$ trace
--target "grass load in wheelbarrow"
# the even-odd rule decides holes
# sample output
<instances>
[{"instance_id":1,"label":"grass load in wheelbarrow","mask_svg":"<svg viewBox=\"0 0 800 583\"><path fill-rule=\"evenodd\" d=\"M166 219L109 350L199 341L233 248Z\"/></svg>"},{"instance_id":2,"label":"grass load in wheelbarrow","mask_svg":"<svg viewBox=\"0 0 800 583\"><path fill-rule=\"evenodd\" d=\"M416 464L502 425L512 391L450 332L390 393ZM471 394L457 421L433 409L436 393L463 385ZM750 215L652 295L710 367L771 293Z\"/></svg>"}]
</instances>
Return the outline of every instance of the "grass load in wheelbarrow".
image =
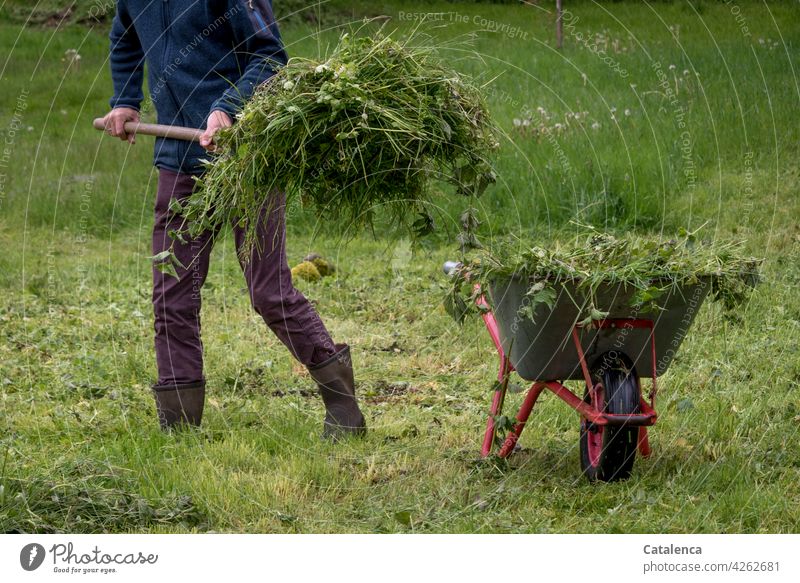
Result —
<instances>
[{"instance_id":1,"label":"grass load in wheelbarrow","mask_svg":"<svg viewBox=\"0 0 800 583\"><path fill-rule=\"evenodd\" d=\"M287 191L287 205L297 198L312 207L327 224L361 228L372 225L378 211L389 220L423 234L432 228L433 220L429 209L431 180L450 181L460 195L478 196L494 178L487 155L499 145L480 90L472 81L444 66L433 48L418 43L414 37L400 42L387 36L358 37L345 34L325 62L294 58L255 92L233 127L218 134L219 155L209 164L201 188L180 208L190 237L234 220L246 227L245 254L256 245L255 227L263 208L271 204L270 192L277 188Z\"/></svg>"},{"instance_id":2,"label":"grass load in wheelbarrow","mask_svg":"<svg viewBox=\"0 0 800 583\"><path fill-rule=\"evenodd\" d=\"M632 289L631 307L643 312L657 312L662 309L661 301L682 288L705 280L711 283L711 298L722 302L729 314L747 299L750 291L760 280L759 269L762 261L746 254L741 241L701 241L695 233L684 232L669 240L629 233L617 236L586 227L572 239L564 242L555 241L545 246L518 240L500 242L463 265L454 278L451 293L447 296L446 306L451 315L461 322L474 308L474 284L479 282L485 291L500 280L520 279L528 284L522 317L533 318L542 304L552 309L559 292L565 284L589 300L580 304L582 325L606 317L608 306L598 305L596 293L600 287L621 285Z\"/></svg>"}]
</instances>

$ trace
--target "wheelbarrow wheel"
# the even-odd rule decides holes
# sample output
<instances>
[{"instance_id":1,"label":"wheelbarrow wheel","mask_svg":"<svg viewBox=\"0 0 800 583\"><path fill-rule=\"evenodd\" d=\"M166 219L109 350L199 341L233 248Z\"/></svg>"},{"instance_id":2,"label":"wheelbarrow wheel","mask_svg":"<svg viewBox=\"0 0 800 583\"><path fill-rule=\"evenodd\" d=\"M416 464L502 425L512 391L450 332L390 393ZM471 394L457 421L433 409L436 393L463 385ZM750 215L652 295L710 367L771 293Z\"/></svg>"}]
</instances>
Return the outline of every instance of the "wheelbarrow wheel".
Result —
<instances>
[{"instance_id":1,"label":"wheelbarrow wheel","mask_svg":"<svg viewBox=\"0 0 800 583\"><path fill-rule=\"evenodd\" d=\"M597 426L582 418L581 424L580 449L581 469L590 481L614 481L627 479L632 471L638 444L638 427L616 426ZM632 362L627 356L616 351L610 351L600 356L595 362L590 372L595 384L592 391L586 391L584 401L603 411L613 414L634 414L640 411L640 389L639 380Z\"/></svg>"}]
</instances>

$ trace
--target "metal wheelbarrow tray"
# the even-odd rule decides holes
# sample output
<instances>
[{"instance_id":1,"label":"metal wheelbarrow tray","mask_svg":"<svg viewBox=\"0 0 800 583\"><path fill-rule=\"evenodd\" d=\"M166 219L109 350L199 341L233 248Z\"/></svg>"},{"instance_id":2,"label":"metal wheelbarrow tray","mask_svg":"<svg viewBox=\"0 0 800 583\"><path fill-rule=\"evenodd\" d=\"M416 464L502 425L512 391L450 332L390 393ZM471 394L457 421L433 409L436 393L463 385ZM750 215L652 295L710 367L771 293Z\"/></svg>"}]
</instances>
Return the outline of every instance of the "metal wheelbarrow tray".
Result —
<instances>
[{"instance_id":1,"label":"metal wheelbarrow tray","mask_svg":"<svg viewBox=\"0 0 800 583\"><path fill-rule=\"evenodd\" d=\"M490 285L490 292L504 350L519 375L526 380L579 380L584 379L576 349L571 339L573 329L589 308L591 299L577 290L575 283L556 284L557 296L553 309L540 303L534 311L534 318L520 315L520 310L530 301L525 295L532 282L519 279L511 279ZM607 320L648 320L653 322L656 351L656 374L660 376L666 371L683 340L709 290L710 283L706 280L693 285L675 288L658 300L659 311L639 311L631 305L635 289L624 284L604 285L597 290L595 308L608 313ZM581 347L589 364L608 351L617 351L627 354L638 371L650 371L653 367L649 328L609 327L582 328L580 335Z\"/></svg>"}]
</instances>

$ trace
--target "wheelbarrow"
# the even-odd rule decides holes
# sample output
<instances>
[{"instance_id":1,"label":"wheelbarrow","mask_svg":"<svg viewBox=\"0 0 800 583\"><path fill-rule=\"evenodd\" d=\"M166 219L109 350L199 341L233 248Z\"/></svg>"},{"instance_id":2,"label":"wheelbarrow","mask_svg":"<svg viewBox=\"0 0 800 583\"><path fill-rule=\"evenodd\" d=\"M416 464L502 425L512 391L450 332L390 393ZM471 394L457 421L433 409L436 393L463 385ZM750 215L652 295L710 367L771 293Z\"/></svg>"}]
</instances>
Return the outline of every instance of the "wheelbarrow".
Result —
<instances>
[{"instance_id":1,"label":"wheelbarrow","mask_svg":"<svg viewBox=\"0 0 800 583\"><path fill-rule=\"evenodd\" d=\"M480 285L475 285L475 298L486 327L499 355L499 369L481 450L482 457L489 456L497 445L497 457L507 458L515 449L538 398L546 389L579 413L580 419L580 467L590 481L613 481L629 478L637 452L644 457L650 456L648 428L656 424L657 378L667 370L710 289L710 280L702 279L694 284L676 287L659 298L654 311L634 306L634 288L621 283L600 286L591 298L573 283L556 284L557 297L552 307L540 303L531 310L527 291L534 282L517 277L492 282L489 287L492 309ZM532 383L514 420L505 427L498 427L511 375L514 370L522 378ZM591 304L607 314L603 319L586 321L582 317ZM582 399L563 384L569 380L582 380L585 386ZM651 381L647 400L642 395L641 378L637 371L646 371ZM458 263L446 262L444 269L449 275L461 267ZM505 428L507 432L503 438L498 434Z\"/></svg>"}]
</instances>

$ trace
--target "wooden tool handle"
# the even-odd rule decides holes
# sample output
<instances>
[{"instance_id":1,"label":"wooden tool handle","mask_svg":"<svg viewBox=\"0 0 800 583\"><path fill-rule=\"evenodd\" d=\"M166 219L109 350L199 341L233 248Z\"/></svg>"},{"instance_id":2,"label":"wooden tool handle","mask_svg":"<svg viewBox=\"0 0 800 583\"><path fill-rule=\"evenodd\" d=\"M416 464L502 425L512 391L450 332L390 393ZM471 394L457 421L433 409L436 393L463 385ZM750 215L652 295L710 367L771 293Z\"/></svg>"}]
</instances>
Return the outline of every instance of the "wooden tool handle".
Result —
<instances>
[{"instance_id":1,"label":"wooden tool handle","mask_svg":"<svg viewBox=\"0 0 800 583\"><path fill-rule=\"evenodd\" d=\"M203 131L199 129L165 125L136 122L126 122L124 128L127 133L131 133L161 137L189 141L198 142ZM93 122L93 127L101 131L105 130L103 118L96 118Z\"/></svg>"}]
</instances>

